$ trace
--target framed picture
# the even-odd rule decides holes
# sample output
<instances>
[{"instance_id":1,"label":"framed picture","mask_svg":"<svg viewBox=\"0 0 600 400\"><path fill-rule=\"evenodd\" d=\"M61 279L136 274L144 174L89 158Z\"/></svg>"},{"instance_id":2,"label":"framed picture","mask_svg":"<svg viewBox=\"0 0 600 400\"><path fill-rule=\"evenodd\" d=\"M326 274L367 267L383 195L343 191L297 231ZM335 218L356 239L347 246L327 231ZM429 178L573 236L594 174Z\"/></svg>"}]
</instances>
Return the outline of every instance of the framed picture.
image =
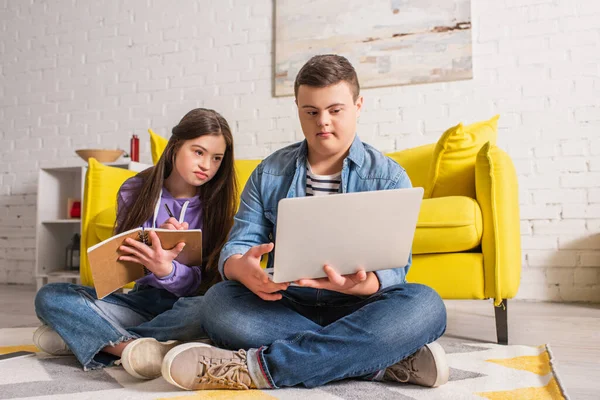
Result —
<instances>
[{"instance_id":1,"label":"framed picture","mask_svg":"<svg viewBox=\"0 0 600 400\"><path fill-rule=\"evenodd\" d=\"M361 86L365 88L472 79L472 38L470 8L470 0L342 0L314 1L275 0L275 96L293 95L293 84L298 71L311 56L319 54L337 54L345 56L355 66Z\"/></svg>"}]
</instances>

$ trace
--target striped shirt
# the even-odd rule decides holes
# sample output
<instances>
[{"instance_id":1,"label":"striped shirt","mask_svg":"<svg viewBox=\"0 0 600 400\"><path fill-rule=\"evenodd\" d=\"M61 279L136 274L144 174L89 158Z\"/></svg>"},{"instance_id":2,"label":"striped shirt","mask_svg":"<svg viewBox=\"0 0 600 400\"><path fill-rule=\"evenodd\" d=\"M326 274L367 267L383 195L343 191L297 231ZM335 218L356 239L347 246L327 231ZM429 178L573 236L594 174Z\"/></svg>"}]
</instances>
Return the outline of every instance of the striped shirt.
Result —
<instances>
[{"instance_id":1,"label":"striped shirt","mask_svg":"<svg viewBox=\"0 0 600 400\"><path fill-rule=\"evenodd\" d=\"M332 175L318 175L313 173L309 164L307 162L306 191L306 196L320 196L338 193L341 182L341 171Z\"/></svg>"}]
</instances>

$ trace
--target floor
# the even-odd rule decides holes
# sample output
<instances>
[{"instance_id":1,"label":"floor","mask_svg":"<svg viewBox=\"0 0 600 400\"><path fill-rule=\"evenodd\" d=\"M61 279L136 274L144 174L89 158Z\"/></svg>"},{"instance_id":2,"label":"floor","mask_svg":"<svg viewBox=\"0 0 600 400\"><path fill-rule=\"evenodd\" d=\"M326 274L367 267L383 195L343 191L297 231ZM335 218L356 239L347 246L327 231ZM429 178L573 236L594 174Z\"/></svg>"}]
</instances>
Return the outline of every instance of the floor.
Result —
<instances>
[{"instance_id":1,"label":"floor","mask_svg":"<svg viewBox=\"0 0 600 400\"><path fill-rule=\"evenodd\" d=\"M571 399L594 400L600 398L600 304L573 304L509 301L508 309L509 327L509 344L536 345L549 343L558 363L558 372ZM495 334L494 311L490 301L446 301L448 313L448 327L445 337L450 340L474 342L495 342L496 338ZM0 328L37 326L38 322L34 311L33 300L36 289L32 286L10 285L0 285Z\"/></svg>"}]
</instances>

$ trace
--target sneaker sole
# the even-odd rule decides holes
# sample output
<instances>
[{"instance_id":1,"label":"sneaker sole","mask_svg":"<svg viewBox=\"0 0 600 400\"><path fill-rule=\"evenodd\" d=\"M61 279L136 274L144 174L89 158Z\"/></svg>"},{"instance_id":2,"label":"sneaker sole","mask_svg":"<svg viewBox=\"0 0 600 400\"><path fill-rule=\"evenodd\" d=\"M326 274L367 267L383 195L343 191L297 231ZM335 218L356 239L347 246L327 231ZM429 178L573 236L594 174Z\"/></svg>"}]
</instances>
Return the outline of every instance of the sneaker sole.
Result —
<instances>
[{"instance_id":1,"label":"sneaker sole","mask_svg":"<svg viewBox=\"0 0 600 400\"><path fill-rule=\"evenodd\" d=\"M437 387L442 385L448 382L449 376L449 367L447 361L445 352L441 345L436 342L433 342L426 345L426 346L431 352L435 360L437 376L435 381L432 387Z\"/></svg>"},{"instance_id":2,"label":"sneaker sole","mask_svg":"<svg viewBox=\"0 0 600 400\"><path fill-rule=\"evenodd\" d=\"M139 379L146 380L151 380L160 377L160 374L156 376L152 377L145 376L138 373L131 365L129 358L131 354L134 350L136 346L142 345L145 341L154 341L154 339L146 338L139 338L134 341L125 348L121 356L121 363L124 369L132 376ZM168 346L172 345L172 347L169 351L175 346L179 343L175 341L159 342L157 341L158 346ZM162 363L161 366L162 369Z\"/></svg>"},{"instance_id":3,"label":"sneaker sole","mask_svg":"<svg viewBox=\"0 0 600 400\"><path fill-rule=\"evenodd\" d=\"M190 348L199 347L212 347L209 345L204 343L196 342L179 345L173 348L165 355L161 368L161 373L164 379L171 384L179 388L190 391L191 389L182 386L175 381L171 375L170 370L172 364L176 357L181 353L186 350Z\"/></svg>"}]
</instances>

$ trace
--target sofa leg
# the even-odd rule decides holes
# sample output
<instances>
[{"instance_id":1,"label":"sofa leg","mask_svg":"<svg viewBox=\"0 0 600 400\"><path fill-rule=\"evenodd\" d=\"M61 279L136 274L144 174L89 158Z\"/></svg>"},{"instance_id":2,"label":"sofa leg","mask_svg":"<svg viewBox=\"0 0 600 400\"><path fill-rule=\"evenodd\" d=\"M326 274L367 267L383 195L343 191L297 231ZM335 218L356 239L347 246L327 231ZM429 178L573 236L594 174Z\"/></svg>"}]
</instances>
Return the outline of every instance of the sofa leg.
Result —
<instances>
[{"instance_id":1,"label":"sofa leg","mask_svg":"<svg viewBox=\"0 0 600 400\"><path fill-rule=\"evenodd\" d=\"M494 308L495 312L495 316L497 336L498 344L507 345L508 343L508 335L507 314L508 310L507 303L507 299L503 299L501 304Z\"/></svg>"}]
</instances>

